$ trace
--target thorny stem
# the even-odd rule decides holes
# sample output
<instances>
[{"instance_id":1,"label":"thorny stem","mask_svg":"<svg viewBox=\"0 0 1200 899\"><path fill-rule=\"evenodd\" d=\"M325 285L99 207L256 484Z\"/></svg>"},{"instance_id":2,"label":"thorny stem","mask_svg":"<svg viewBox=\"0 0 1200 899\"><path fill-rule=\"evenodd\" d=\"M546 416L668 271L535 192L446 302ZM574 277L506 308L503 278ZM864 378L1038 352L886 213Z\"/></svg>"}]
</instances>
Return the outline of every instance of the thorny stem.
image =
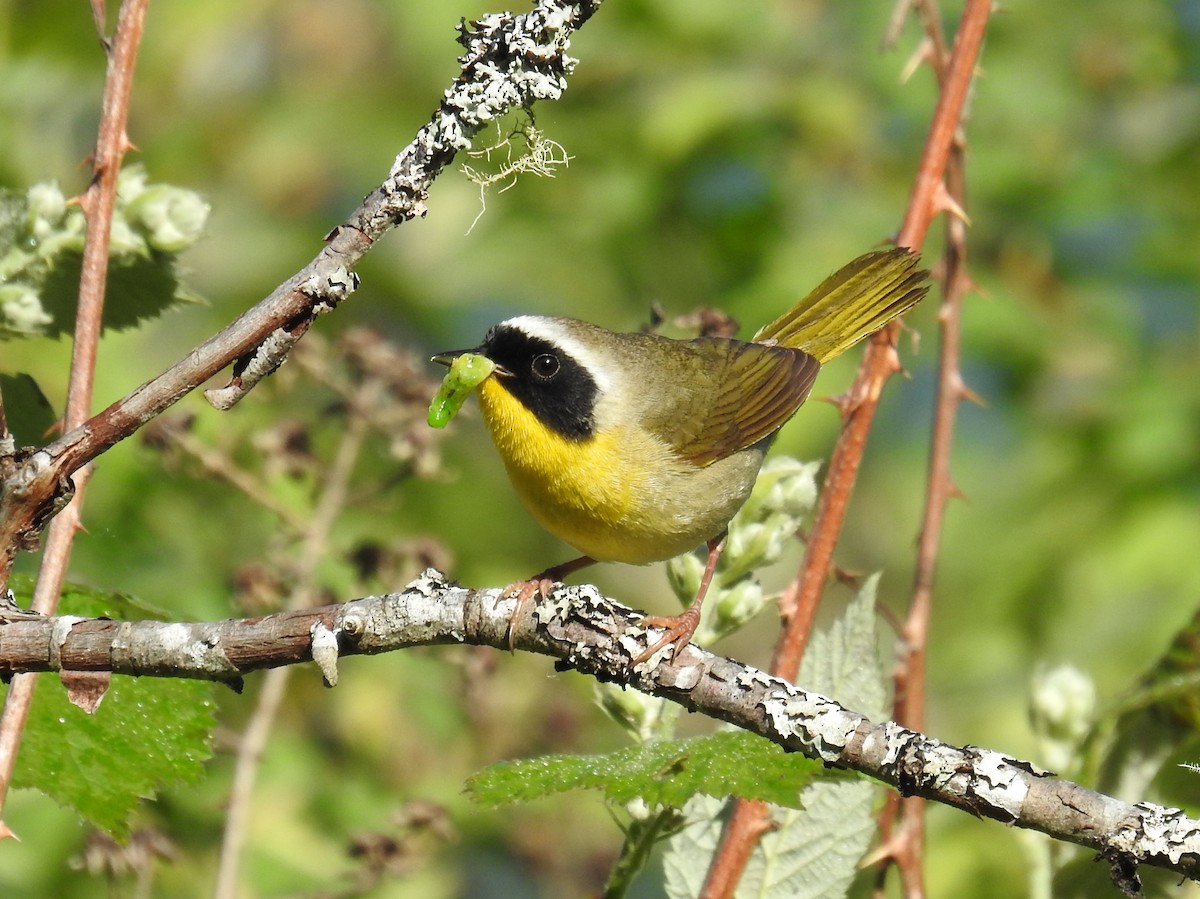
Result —
<instances>
[{"instance_id":1,"label":"thorny stem","mask_svg":"<svg viewBox=\"0 0 1200 899\"><path fill-rule=\"evenodd\" d=\"M238 744L229 800L224 817L224 828L213 895L214 899L229 899L238 895L238 878L241 850L245 840L258 768L278 710L283 700L292 667L286 666L266 671L254 709Z\"/></svg>"},{"instance_id":2,"label":"thorny stem","mask_svg":"<svg viewBox=\"0 0 1200 899\"><path fill-rule=\"evenodd\" d=\"M737 798L734 802L719 845L700 895L701 899L733 896L741 877L760 838L772 829L772 821L768 804L762 800Z\"/></svg>"},{"instance_id":3,"label":"thorny stem","mask_svg":"<svg viewBox=\"0 0 1200 899\"><path fill-rule=\"evenodd\" d=\"M965 226L961 219L950 215L946 221L947 249L943 264L945 271L942 308L940 314L939 398L935 413L926 512L920 535L913 596L907 620L896 628L903 638L902 655L896 659L894 676L895 718L908 722L924 719L925 680L925 652L941 513L949 493L949 452L957 397L949 411L950 421L943 420L941 396L949 383L943 371L948 360L953 359L957 373L960 304L952 302L950 294L955 288L952 256L962 258L965 252ZM904 894L908 897L923 896L924 799L889 793L880 815L880 846L871 854L872 863L877 863L873 896L883 897L888 869L893 862L897 865ZM935 0L917 0L915 6L927 38L918 53L921 61L929 62L941 88L945 83L950 56ZM964 139L960 132L947 165L947 191L961 209L965 207ZM944 472L947 494L940 504L935 499L939 468ZM937 448L944 445L945 457L937 461ZM909 0L900 0L896 9L906 6Z\"/></svg>"},{"instance_id":4,"label":"thorny stem","mask_svg":"<svg viewBox=\"0 0 1200 899\"><path fill-rule=\"evenodd\" d=\"M918 541L913 586L908 615L901 629L901 650L896 662L894 720L917 731L925 726L926 672L928 632L944 516L950 500L958 494L949 469L958 404L969 394L961 376L961 308L971 283L966 268L966 223L956 214L945 218L946 248L943 259L943 300L939 311L940 345L937 387L929 460L926 501ZM903 895L909 899L919 899L925 895L923 868L925 799L890 795L881 817L881 830L884 836L876 882L876 893L881 895L889 862L895 862L899 871ZM948 197L960 209L966 209L965 147L961 134L953 146L947 166L945 184ZM919 8L932 44L931 60L940 82L944 82L949 60L933 0L923 0ZM891 830L898 813L898 826Z\"/></svg>"},{"instance_id":5,"label":"thorny stem","mask_svg":"<svg viewBox=\"0 0 1200 899\"><path fill-rule=\"evenodd\" d=\"M312 605L318 600L317 567L327 554L331 536L338 514L345 506L352 474L370 429L370 412L384 389L378 378L370 378L347 404L349 419L321 492L298 546L290 580L296 585L285 604L287 609L297 609ZM232 899L238 895L238 877L241 851L245 841L258 767L285 693L292 667L286 666L267 671L254 709L238 746L213 895L215 899Z\"/></svg>"},{"instance_id":6,"label":"thorny stem","mask_svg":"<svg viewBox=\"0 0 1200 899\"><path fill-rule=\"evenodd\" d=\"M111 227L121 161L130 145L126 129L133 78L149 0L126 0L120 5L113 42L108 48L107 68L98 135L93 160L93 180L79 201L86 217L86 232L63 431L68 432L81 426L91 414L96 358L101 331L108 268ZM73 472L75 496L50 525L34 591L32 610L49 615L55 613L74 539L80 525L80 510L89 469L82 467ZM33 694L33 674L13 679L0 718L0 813L6 801L22 733Z\"/></svg>"},{"instance_id":7,"label":"thorny stem","mask_svg":"<svg viewBox=\"0 0 1200 899\"><path fill-rule=\"evenodd\" d=\"M944 259L944 295L938 318L941 332L938 385L930 450L926 503L919 535L913 586L908 616L902 629L901 653L895 677L896 693L894 717L901 725L920 730L925 725L926 655L928 632L944 516L949 502L958 494L949 471L958 403L968 395L959 367L961 342L961 307L970 284L966 272L966 226L960 219L949 215L946 222L947 244ZM911 899L925 895L921 869L924 801L916 796L901 799L902 828L906 845L897 846L896 862L900 867L905 896ZM948 190L960 207L965 207L965 181L961 148L956 148L947 171Z\"/></svg>"},{"instance_id":8,"label":"thorny stem","mask_svg":"<svg viewBox=\"0 0 1200 899\"><path fill-rule=\"evenodd\" d=\"M790 679L796 676L818 600L831 569L833 552L884 382L898 369L895 346L899 323L892 323L870 339L865 357L843 407L843 428L832 455L796 589L784 600L794 597L794 604L781 604L786 627L774 659L777 673ZM920 163L897 243L919 251L933 216L944 210L943 177L956 137L990 10L990 0L968 0Z\"/></svg>"},{"instance_id":9,"label":"thorny stem","mask_svg":"<svg viewBox=\"0 0 1200 899\"><path fill-rule=\"evenodd\" d=\"M800 573L779 602L783 627L772 662L771 673L789 681L795 681L825 584L831 570L834 551L882 389L889 376L900 368L895 346L900 323L893 322L870 339L860 370L842 406L843 427L832 455ZM918 169L897 244L919 251L933 217L945 208L946 190L943 179L959 129L991 8L991 0L967 0ZM737 800L701 894L706 899L731 896L755 843L763 831L766 807L739 813Z\"/></svg>"}]
</instances>

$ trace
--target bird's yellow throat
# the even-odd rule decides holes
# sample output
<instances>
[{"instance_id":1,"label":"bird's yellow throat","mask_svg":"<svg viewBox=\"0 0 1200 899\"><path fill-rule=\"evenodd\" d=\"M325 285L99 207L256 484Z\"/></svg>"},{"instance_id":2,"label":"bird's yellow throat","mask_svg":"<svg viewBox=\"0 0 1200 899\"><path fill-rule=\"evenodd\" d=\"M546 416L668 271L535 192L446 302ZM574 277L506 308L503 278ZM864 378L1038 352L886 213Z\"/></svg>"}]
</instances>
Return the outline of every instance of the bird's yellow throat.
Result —
<instances>
[{"instance_id":1,"label":"bird's yellow throat","mask_svg":"<svg viewBox=\"0 0 1200 899\"><path fill-rule=\"evenodd\" d=\"M478 386L477 394L484 419L519 497L528 510L543 527L595 559L638 563L658 560L663 536L646 519L638 499L647 495L648 486L639 471L645 465L635 465L631 456L653 450L639 445L622 426L579 440L567 438L547 427L493 376Z\"/></svg>"}]
</instances>

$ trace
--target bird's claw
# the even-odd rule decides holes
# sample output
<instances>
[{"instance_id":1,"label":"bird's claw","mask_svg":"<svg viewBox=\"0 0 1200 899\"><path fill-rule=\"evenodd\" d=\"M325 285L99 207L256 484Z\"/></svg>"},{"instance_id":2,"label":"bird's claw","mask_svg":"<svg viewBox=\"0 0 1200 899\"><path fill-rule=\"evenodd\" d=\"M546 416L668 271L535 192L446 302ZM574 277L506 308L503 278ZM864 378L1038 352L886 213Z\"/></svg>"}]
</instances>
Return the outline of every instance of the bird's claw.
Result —
<instances>
[{"instance_id":1,"label":"bird's claw","mask_svg":"<svg viewBox=\"0 0 1200 899\"><path fill-rule=\"evenodd\" d=\"M500 598L516 597L516 604L510 617L505 636L510 652L514 652L514 633L523 618L528 605L535 595L545 600L554 589L555 581L549 577L541 576L536 576L530 579L514 582L503 589L500 594Z\"/></svg>"},{"instance_id":2,"label":"bird's claw","mask_svg":"<svg viewBox=\"0 0 1200 899\"><path fill-rule=\"evenodd\" d=\"M643 616L641 623L644 626L662 627L667 629L665 635L632 661L635 666L644 663L663 647L674 644L674 648L669 659L673 664L690 641L700 623L700 611L693 606L677 616Z\"/></svg>"}]
</instances>

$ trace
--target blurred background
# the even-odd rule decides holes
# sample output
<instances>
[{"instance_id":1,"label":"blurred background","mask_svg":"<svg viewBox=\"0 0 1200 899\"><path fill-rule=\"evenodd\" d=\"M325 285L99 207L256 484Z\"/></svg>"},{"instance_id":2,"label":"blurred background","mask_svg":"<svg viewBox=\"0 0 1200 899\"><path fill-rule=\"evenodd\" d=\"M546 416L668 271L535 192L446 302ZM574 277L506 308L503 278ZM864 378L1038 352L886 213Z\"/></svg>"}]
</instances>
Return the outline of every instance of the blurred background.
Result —
<instances>
[{"instance_id":1,"label":"blurred background","mask_svg":"<svg viewBox=\"0 0 1200 899\"><path fill-rule=\"evenodd\" d=\"M1200 5L1187 1L1132 4L1115 0L1012 0L992 19L966 126L970 269L979 287L964 307L964 376L986 405L962 407L952 474L965 497L947 515L930 648L930 733L1040 761L1027 713L1030 679L1039 667L1069 663L1094 680L1100 707L1116 705L1197 611L1200 574ZM572 43L579 66L562 101L536 107L536 125L571 157L552 179L527 176L481 203L479 186L449 170L432 187L428 217L389 234L361 264L362 289L312 331L330 345L367 327L417 356L474 344L490 324L518 312L576 315L614 329L637 329L658 305L670 318L706 305L726 310L750 333L843 263L897 231L937 92L928 68L900 80L920 35L910 22L892 52L879 51L892 6L793 0L730 5L716 0L609 0ZM457 69L456 23L496 9L482 3L216 1L152 5L137 71L129 133L151 178L198 190L213 207L206 236L184 259L203 301L103 341L96 386L98 408L156 374L307 262L431 114ZM515 809L479 810L460 794L465 776L499 758L551 751L605 751L626 740L594 707L590 683L538 659L441 648L344 661L340 688L326 692L314 670L296 671L265 751L245 848L244 895L313 895L345 885L359 865L347 848L433 802L453 835L412 846L410 869L370 891L370 896L561 896L597 891L621 839L600 798L576 794ZM320 577L330 600L397 587L431 559L467 584L500 586L572 555L521 510L470 407L441 442L430 440L395 479L395 447L382 437L366 442L356 474L363 485L334 527ZM238 491L134 438L99 459L71 569L75 581L132 594L177 618L223 618L246 609L247 573L279 547L279 518ZM105 64L86 7L63 0L0 3L0 187L55 179L69 196L85 188ZM936 300L909 314L901 351L907 375L889 382L836 561L854 572L882 571L881 602L903 615L923 498L937 347ZM208 895L237 740L259 686L252 677L243 696L220 693L222 738L202 784L172 788L140 814L178 853L155 873L155 895ZM7 896L95 896L96 882L77 869L87 829L38 793L14 794L4 815L23 842L0 842L0 890ZM254 437L295 422L319 456L337 437L318 428L331 403L327 389L290 371L223 416L193 396L181 404L199 438L252 468L270 446ZM933 807L927 869L931 896L1013 896L1023 891L1028 862L1013 831ZM30 372L61 411L70 342L43 339L0 345L0 370ZM672 611L663 567L600 566L587 576L632 606ZM838 434L834 407L813 401L784 430L774 452L824 459ZM765 666L776 634L770 610L721 650ZM855 351L826 368L815 394L832 397L848 386L860 356ZM271 490L302 512L304 474L265 472ZM797 566L799 544L766 584L779 590ZM441 373L415 366L410 383L421 396ZM835 585L826 598L833 615L849 594ZM941 249L937 224L924 251L932 263ZM360 564L383 546L393 566ZM960 8L943 9L951 33Z\"/></svg>"}]
</instances>

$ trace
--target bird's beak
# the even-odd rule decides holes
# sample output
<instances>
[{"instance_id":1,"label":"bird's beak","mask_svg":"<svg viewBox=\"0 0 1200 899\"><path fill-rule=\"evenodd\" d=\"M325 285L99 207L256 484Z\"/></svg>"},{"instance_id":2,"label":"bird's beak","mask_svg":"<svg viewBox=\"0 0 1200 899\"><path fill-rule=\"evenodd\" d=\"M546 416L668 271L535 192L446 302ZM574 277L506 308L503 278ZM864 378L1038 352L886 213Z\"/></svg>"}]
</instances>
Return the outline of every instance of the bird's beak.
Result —
<instances>
[{"instance_id":1,"label":"bird's beak","mask_svg":"<svg viewBox=\"0 0 1200 899\"><path fill-rule=\"evenodd\" d=\"M449 367L455 359L464 354L469 353L478 353L478 348L439 352L431 357L431 361Z\"/></svg>"},{"instance_id":2,"label":"bird's beak","mask_svg":"<svg viewBox=\"0 0 1200 899\"><path fill-rule=\"evenodd\" d=\"M431 357L431 361L448 367L460 356L467 353L482 354L482 347L475 348L440 352ZM496 365L493 374L503 377L507 377L511 376L511 372L501 366Z\"/></svg>"}]
</instances>

